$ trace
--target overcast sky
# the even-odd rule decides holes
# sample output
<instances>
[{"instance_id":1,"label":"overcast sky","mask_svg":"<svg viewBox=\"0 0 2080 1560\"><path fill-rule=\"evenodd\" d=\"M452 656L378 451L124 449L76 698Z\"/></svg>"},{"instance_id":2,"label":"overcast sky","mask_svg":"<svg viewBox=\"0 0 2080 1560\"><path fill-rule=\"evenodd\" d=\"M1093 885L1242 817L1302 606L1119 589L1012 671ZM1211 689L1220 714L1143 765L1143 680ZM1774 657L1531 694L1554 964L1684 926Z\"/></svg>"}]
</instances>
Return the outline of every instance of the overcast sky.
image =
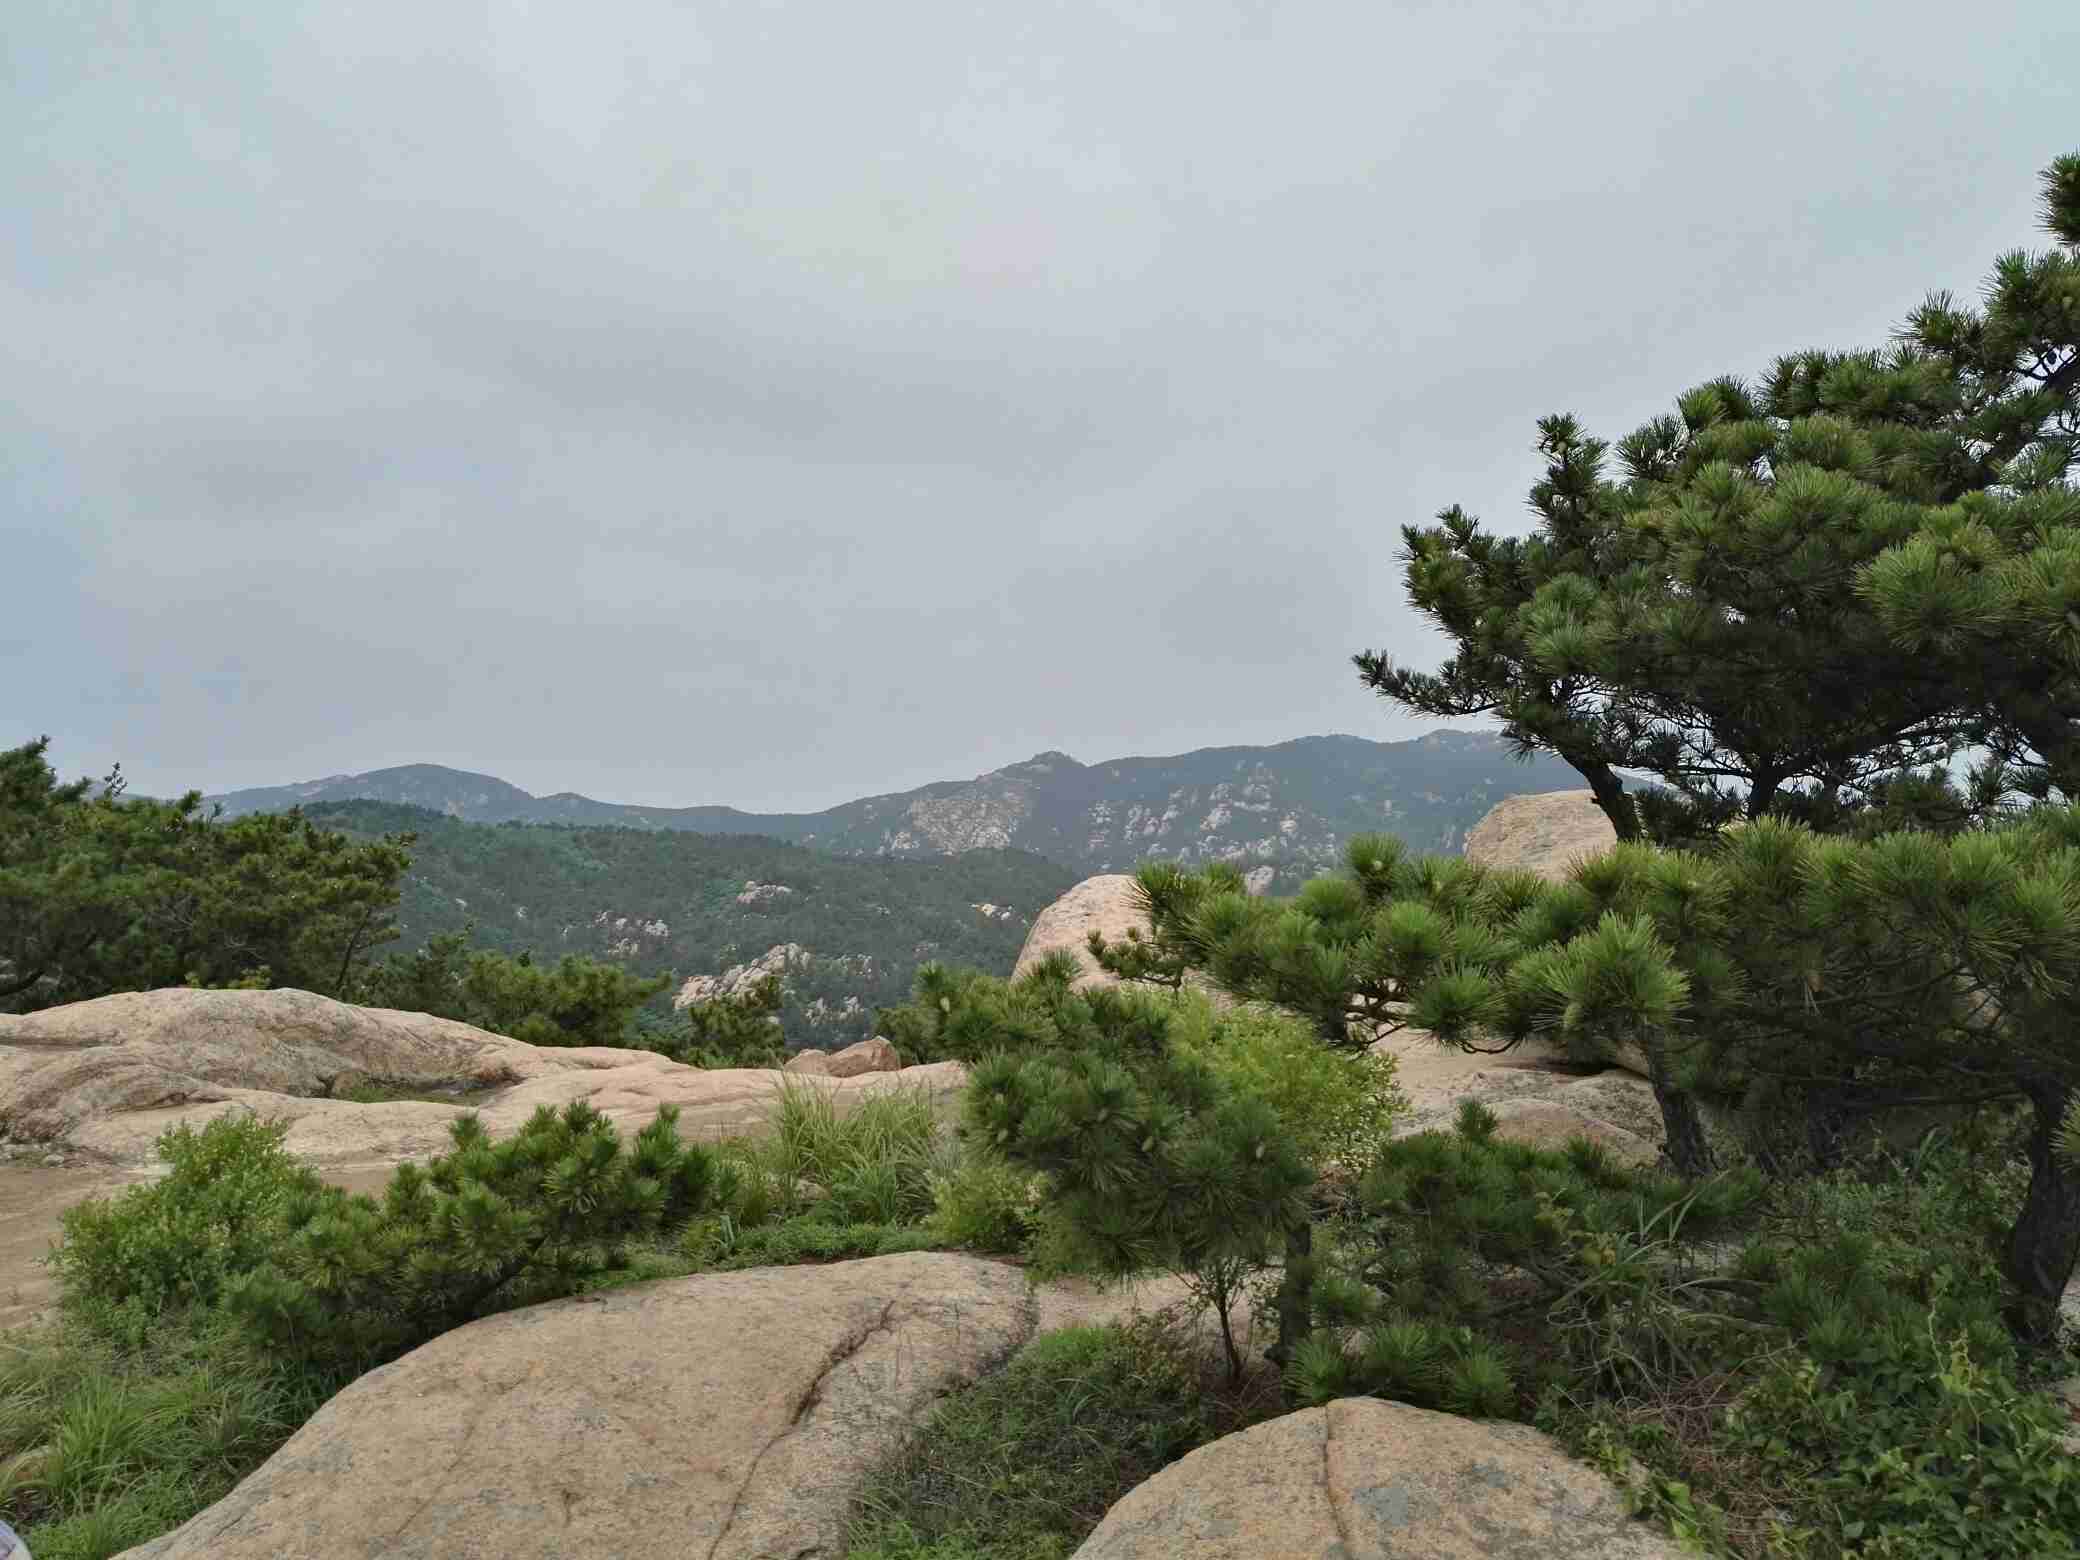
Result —
<instances>
[{"instance_id":1,"label":"overcast sky","mask_svg":"<svg viewBox=\"0 0 2080 1560\"><path fill-rule=\"evenodd\" d=\"M1341 731L1388 739L1424 729L1357 686L1347 657L1372 646L1432 665L1443 647L1402 601L1397 529L1453 502L1521 530L1537 416L1568 409L1616 437L1715 373L1760 371L1779 349L1874 343L1932 286L1972 291L1999 250L2036 242L2036 170L2080 142L2080 4L1593 1L1133 0L854 3L488 0L9 0L0 86L0 745L48 732L65 776L123 766L143 793L228 789L427 760L625 802L809 809L1065 749L1086 760Z\"/></svg>"}]
</instances>

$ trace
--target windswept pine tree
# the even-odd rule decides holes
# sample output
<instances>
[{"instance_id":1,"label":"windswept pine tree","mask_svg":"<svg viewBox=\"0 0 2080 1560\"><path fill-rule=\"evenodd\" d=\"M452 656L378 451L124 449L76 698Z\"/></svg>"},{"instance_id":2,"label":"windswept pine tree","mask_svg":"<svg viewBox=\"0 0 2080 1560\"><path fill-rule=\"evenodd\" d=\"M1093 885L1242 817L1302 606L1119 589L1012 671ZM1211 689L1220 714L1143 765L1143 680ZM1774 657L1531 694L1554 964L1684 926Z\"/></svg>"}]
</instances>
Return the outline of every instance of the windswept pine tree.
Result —
<instances>
[{"instance_id":1,"label":"windswept pine tree","mask_svg":"<svg viewBox=\"0 0 2080 1560\"><path fill-rule=\"evenodd\" d=\"M2053 250L2000 257L1979 310L1937 293L1914 311L1889 347L1858 352L1806 351L1783 356L1756 384L1725 375L1679 396L1676 409L1609 447L1563 415L1539 423L1546 473L1530 494L1538 525L1528 537L1496 536L1454 505L1432 527L1404 527L1409 601L1455 640L1454 654L1435 672L1412 671L1370 650L1354 657L1362 682L1406 708L1434 716L1496 715L1523 751L1552 751L1581 772L1621 839L1696 837L1735 817L1790 816L1838 830L1862 813L1947 826L1987 813L2012 789L2080 795L2080 505L2070 476L2080 452L2080 155L2058 159L2043 176ZM1928 775L1970 749L1988 758L1961 796ZM1651 774L1657 786L1628 792L1622 771Z\"/></svg>"}]
</instances>

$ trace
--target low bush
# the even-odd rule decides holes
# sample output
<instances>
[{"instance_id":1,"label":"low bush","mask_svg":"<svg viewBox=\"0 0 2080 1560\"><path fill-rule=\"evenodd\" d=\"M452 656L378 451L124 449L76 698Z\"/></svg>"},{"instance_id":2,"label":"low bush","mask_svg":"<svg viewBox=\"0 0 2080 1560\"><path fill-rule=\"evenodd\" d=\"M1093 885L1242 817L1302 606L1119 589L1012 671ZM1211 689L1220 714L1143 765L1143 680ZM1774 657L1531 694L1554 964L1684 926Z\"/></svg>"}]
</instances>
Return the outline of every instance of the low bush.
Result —
<instances>
[{"instance_id":1,"label":"low bush","mask_svg":"<svg viewBox=\"0 0 2080 1560\"><path fill-rule=\"evenodd\" d=\"M1579 1139L1558 1152L1498 1139L1493 1113L1467 1100L1454 1131L1417 1134L1383 1144L1353 1198L1325 1228L1312 1300L1316 1331L1297 1350L1286 1374L1296 1400L1307 1405L1364 1392L1476 1417L1528 1417L1548 1384L1593 1383L1661 1372L1695 1337L1718 1326L1727 1308L1722 1285L1693 1262L1696 1243L1757 1209L1762 1183L1753 1172L1728 1173L1699 1184L1619 1165L1597 1144Z\"/></svg>"},{"instance_id":2,"label":"low bush","mask_svg":"<svg viewBox=\"0 0 2080 1560\"><path fill-rule=\"evenodd\" d=\"M857 1506L847 1560L1062 1560L1088 1535L1112 1504L1141 1482L1199 1445L1281 1412L1274 1376L1264 1372L1233 1391L1223 1386L1219 1368L1188 1325L1161 1314L1118 1326L1068 1328L1032 1339L1002 1370L943 1402L926 1425L869 1481Z\"/></svg>"},{"instance_id":3,"label":"low bush","mask_svg":"<svg viewBox=\"0 0 2080 1560\"><path fill-rule=\"evenodd\" d=\"M918 1226L881 1223L837 1223L812 1215L798 1215L791 1219L749 1228L709 1223L689 1232L680 1248L693 1270L737 1270L756 1267L845 1260L943 1248L943 1243Z\"/></svg>"},{"instance_id":4,"label":"low bush","mask_svg":"<svg viewBox=\"0 0 2080 1560\"><path fill-rule=\"evenodd\" d=\"M1204 1058L1227 1087L1268 1103L1303 1159L1315 1165L1362 1172L1408 1106L1396 1082L1393 1056L1368 1051L1342 1052L1325 1047L1313 1027L1284 1011L1253 1005L1222 1012L1198 992L1188 989L1178 992L1170 1031L1173 1045Z\"/></svg>"},{"instance_id":5,"label":"low bush","mask_svg":"<svg viewBox=\"0 0 2080 1560\"><path fill-rule=\"evenodd\" d=\"M155 1151L168 1168L161 1180L131 1188L113 1199L91 1198L66 1211L52 1262L67 1302L131 1306L149 1315L174 1305L215 1304L227 1284L258 1267L274 1248L279 1211L290 1198L317 1196L323 1187L315 1173L281 1148L287 1126L238 1113L219 1117L198 1130L183 1124L159 1136Z\"/></svg>"},{"instance_id":6,"label":"low bush","mask_svg":"<svg viewBox=\"0 0 2080 1560\"><path fill-rule=\"evenodd\" d=\"M626 1148L604 1117L581 1101L559 1113L546 1105L510 1138L494 1142L473 1114L452 1123L453 1149L421 1166L400 1165L381 1201L325 1187L291 1196L281 1207L279 1242L267 1261L226 1290L226 1302L277 1350L314 1363L368 1368L481 1315L574 1292L597 1274L627 1267L631 1245L672 1232L710 1204L716 1190L717 1160L711 1149L678 1141L675 1108L666 1105Z\"/></svg>"},{"instance_id":7,"label":"low bush","mask_svg":"<svg viewBox=\"0 0 2080 1560\"><path fill-rule=\"evenodd\" d=\"M1028 1250L1040 1228L1044 1180L971 1147L950 1170L935 1171L932 1180L933 1209L925 1224L935 1237L954 1248L985 1253L1008 1254Z\"/></svg>"},{"instance_id":8,"label":"low bush","mask_svg":"<svg viewBox=\"0 0 2080 1560\"><path fill-rule=\"evenodd\" d=\"M2004 1289L1993 1244L2023 1194L2028 1167L1981 1136L1979 1141L1936 1143L1905 1161L1878 1153L1858 1165L1773 1189L1763 1226L1726 1273L1757 1330L1738 1341L1691 1334L1688 1353L1657 1370L1550 1396L1540 1416L1592 1458L1634 1483L1644 1504L1714 1554L1829 1560L1849 1556L2080 1556L2080 1465L2061 1444L2066 1416L2033 1382L2058 1359L2024 1354L2003 1322Z\"/></svg>"}]
</instances>

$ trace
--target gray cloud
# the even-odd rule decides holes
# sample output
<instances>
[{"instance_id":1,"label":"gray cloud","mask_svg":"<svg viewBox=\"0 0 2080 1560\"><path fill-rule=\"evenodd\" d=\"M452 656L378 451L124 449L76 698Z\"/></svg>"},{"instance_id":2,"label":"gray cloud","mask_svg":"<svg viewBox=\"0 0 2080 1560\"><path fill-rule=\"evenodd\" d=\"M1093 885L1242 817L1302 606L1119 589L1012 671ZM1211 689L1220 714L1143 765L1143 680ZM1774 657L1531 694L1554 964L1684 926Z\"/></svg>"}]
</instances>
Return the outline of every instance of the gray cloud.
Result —
<instances>
[{"instance_id":1,"label":"gray cloud","mask_svg":"<svg viewBox=\"0 0 2080 1560\"><path fill-rule=\"evenodd\" d=\"M1972 287L1998 249L2033 241L2034 170L2071 141L2069 61L2080 27L2062 0L2032 0L1965 31L1947 7L1673 6L1659 0L1466 6L1095 1L1017 7L634 3L598 13L490 0L478 7L29 0L10 11L11 92L0 100L0 436L7 619L0 632L8 742L46 729L68 774L123 761L141 789L220 788L429 759L621 800L805 808L1065 748L1089 759L1340 729L1391 737L1415 728L1357 688L1345 658L1370 645L1425 661L1442 650L1401 601L1397 527L1455 501L1519 525L1535 417L1566 408L1618 434L1697 381L1808 343L1874 340L1931 286Z\"/></svg>"}]
</instances>

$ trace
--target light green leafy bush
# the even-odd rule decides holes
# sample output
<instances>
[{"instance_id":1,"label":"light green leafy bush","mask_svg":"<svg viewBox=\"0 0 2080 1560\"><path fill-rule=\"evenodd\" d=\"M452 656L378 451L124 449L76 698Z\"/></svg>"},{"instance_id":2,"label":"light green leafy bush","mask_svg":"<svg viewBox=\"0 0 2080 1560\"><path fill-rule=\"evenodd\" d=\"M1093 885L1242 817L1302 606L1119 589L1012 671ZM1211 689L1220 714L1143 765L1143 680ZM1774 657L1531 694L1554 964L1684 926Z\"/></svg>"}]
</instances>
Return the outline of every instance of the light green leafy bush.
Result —
<instances>
[{"instance_id":1,"label":"light green leafy bush","mask_svg":"<svg viewBox=\"0 0 2080 1560\"><path fill-rule=\"evenodd\" d=\"M934 1205L926 1226L948 1246L985 1253L1015 1253L1026 1249L1039 1229L1044 1179L972 1148L950 1169L935 1173L932 1180Z\"/></svg>"},{"instance_id":2,"label":"light green leafy bush","mask_svg":"<svg viewBox=\"0 0 2080 1560\"><path fill-rule=\"evenodd\" d=\"M62 1215L62 1239L51 1259L66 1299L133 1306L148 1314L176 1304L213 1304L229 1282L259 1266L276 1240L276 1216L290 1197L317 1195L321 1185L315 1173L281 1148L287 1126L239 1112L222 1116L197 1129L184 1123L160 1135L155 1150L169 1170L160 1180L132 1188L113 1199L88 1199Z\"/></svg>"},{"instance_id":3,"label":"light green leafy bush","mask_svg":"<svg viewBox=\"0 0 2080 1560\"><path fill-rule=\"evenodd\" d=\"M1235 1092L1262 1099L1270 1106L1302 1158L1320 1167L1335 1165L1362 1172L1408 1105L1395 1081L1395 1061L1387 1053L1332 1051L1309 1025L1290 1014L1261 1005L1247 1005L1223 1014L1202 994L1187 990L1178 993L1171 1029L1172 1043L1210 1063L1216 1075Z\"/></svg>"}]
</instances>

